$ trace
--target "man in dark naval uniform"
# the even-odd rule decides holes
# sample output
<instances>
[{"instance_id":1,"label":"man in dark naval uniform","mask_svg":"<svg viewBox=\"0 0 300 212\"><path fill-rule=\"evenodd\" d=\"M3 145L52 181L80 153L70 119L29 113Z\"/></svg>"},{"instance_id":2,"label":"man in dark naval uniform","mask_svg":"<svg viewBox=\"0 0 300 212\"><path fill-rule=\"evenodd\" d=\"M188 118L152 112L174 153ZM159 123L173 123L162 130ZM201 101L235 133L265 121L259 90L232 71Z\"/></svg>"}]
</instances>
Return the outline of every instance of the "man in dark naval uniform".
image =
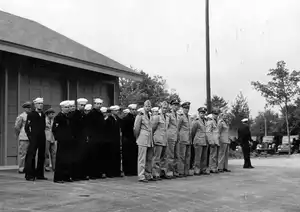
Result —
<instances>
[{"instance_id":1,"label":"man in dark naval uniform","mask_svg":"<svg viewBox=\"0 0 300 212\"><path fill-rule=\"evenodd\" d=\"M109 164L108 177L120 177L121 175L121 151L120 146L121 142L120 138L121 126L121 121L119 117L118 116L120 108L119 106L111 106L110 109L111 113L105 121L105 123L107 131L107 138L109 143L110 149L110 160Z\"/></svg>"},{"instance_id":2,"label":"man in dark naval uniform","mask_svg":"<svg viewBox=\"0 0 300 212\"><path fill-rule=\"evenodd\" d=\"M135 119L137 111L137 105L135 104L131 104L127 107L131 110L130 111L122 120L122 159L123 171L126 176L136 176L137 174L137 165L138 151L138 147L136 143L136 141L133 130Z\"/></svg>"},{"instance_id":3,"label":"man in dark naval uniform","mask_svg":"<svg viewBox=\"0 0 300 212\"><path fill-rule=\"evenodd\" d=\"M43 107L43 98L36 98L33 102L36 109L28 114L24 129L27 135L29 140L29 144L28 149L25 160L25 179L29 181L34 181L35 179L44 180L48 180L44 176L44 171L45 151L46 139L45 134L46 122L45 115L42 111ZM37 149L38 151L38 155L37 168L36 165L35 160Z\"/></svg>"},{"instance_id":4,"label":"man in dark naval uniform","mask_svg":"<svg viewBox=\"0 0 300 212\"><path fill-rule=\"evenodd\" d=\"M74 141L73 144L73 155L72 176L72 180L76 181L83 180L88 180L87 175L87 169L85 168L87 165L87 159L86 161L87 153L87 143L85 133L85 118L86 116L84 112L84 108L88 101L88 100L84 98L81 98L77 99L77 109L75 109L72 113L70 118L71 120L72 133Z\"/></svg>"},{"instance_id":5,"label":"man in dark naval uniform","mask_svg":"<svg viewBox=\"0 0 300 212\"><path fill-rule=\"evenodd\" d=\"M88 174L90 179L97 179L102 178L102 173L101 154L101 143L103 139L104 122L104 118L103 114L100 110L101 107L103 102L104 101L99 98L95 98L97 99L94 99L94 108L88 113L86 117L86 121L88 133L88 149L89 147L88 154Z\"/></svg>"},{"instance_id":6,"label":"man in dark naval uniform","mask_svg":"<svg viewBox=\"0 0 300 212\"><path fill-rule=\"evenodd\" d=\"M251 134L248 123L248 119L246 118L242 120L242 124L243 124L238 130L238 139L241 145L244 157L244 164L243 168L255 168L251 165L250 154L250 143L248 142L252 141Z\"/></svg>"},{"instance_id":7,"label":"man in dark naval uniform","mask_svg":"<svg viewBox=\"0 0 300 212\"><path fill-rule=\"evenodd\" d=\"M54 119L53 123L52 130L54 137L57 142L57 146L56 161L54 176L54 182L57 183L72 182L71 175L72 171L73 143L73 138L71 125L69 115L69 111L70 101L64 101L60 103L61 110Z\"/></svg>"}]
</instances>

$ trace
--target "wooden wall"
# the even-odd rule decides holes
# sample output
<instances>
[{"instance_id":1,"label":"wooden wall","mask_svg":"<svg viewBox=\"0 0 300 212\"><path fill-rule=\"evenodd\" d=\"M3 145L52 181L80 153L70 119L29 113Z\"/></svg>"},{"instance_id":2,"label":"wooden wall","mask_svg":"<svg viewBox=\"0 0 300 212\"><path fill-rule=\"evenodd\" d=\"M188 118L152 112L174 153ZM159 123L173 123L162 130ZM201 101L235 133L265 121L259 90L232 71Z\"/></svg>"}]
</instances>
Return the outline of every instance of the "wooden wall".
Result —
<instances>
[{"instance_id":1,"label":"wooden wall","mask_svg":"<svg viewBox=\"0 0 300 212\"><path fill-rule=\"evenodd\" d=\"M18 153L18 142L14 132L14 126L16 118L23 110L21 106L25 101L31 101L37 97L43 97L45 106L54 108L57 113L60 109L59 104L62 100L71 99L75 100L81 97L87 98L90 104L96 96L104 100L104 106L110 106L118 103L118 78L116 77L100 74L48 62L32 58L5 53L5 57L0 60L0 67L4 67L0 71L0 80L8 82L6 83L0 83L0 111L2 115L4 111L7 111L7 116L0 115L0 165L17 165ZM4 76L5 70L7 70L7 77ZM7 88L5 96L5 87ZM1 89L3 94L1 96ZM4 103L6 99L6 105Z\"/></svg>"}]
</instances>

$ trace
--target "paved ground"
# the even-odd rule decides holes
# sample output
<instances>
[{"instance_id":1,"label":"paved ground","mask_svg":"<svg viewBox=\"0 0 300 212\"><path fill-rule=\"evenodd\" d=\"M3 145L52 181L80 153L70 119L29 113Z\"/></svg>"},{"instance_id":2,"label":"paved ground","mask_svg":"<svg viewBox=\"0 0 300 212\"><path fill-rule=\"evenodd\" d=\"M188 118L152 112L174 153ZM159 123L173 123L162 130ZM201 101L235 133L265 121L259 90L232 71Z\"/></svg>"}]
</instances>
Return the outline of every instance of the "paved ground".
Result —
<instances>
[{"instance_id":1,"label":"paved ground","mask_svg":"<svg viewBox=\"0 0 300 212\"><path fill-rule=\"evenodd\" d=\"M31 212L42 211L61 212L70 211L75 212L79 211L94 212L148 212L152 211L163 212L177 212L182 211L191 212L195 211L204 212L208 211L231 212L255 211L266 212L279 212L283 211L292 212L300 212L300 156L292 156L289 158L282 157L276 158L253 159L253 164L256 168L252 170L245 170L241 168L242 160L230 160L232 173L221 174L210 176L197 176L181 179L167 180L145 184L137 183L135 177L112 179L98 180L79 183L72 183L60 185L50 182L27 182L23 180L23 176L11 171L0 171L0 211L11 212Z\"/></svg>"}]
</instances>

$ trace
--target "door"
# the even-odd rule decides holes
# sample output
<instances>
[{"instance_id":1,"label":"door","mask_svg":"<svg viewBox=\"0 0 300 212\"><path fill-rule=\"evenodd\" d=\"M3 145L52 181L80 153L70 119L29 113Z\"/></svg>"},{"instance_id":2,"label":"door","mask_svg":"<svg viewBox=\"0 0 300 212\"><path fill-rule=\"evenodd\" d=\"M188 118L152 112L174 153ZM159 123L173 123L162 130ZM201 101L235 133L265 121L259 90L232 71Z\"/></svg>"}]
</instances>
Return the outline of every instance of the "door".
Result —
<instances>
[{"instance_id":1,"label":"door","mask_svg":"<svg viewBox=\"0 0 300 212\"><path fill-rule=\"evenodd\" d=\"M5 83L4 72L3 67L2 69L0 65L0 165L4 165L5 158L4 151L5 153L4 136L4 115L5 97L4 99Z\"/></svg>"},{"instance_id":2,"label":"door","mask_svg":"<svg viewBox=\"0 0 300 212\"><path fill-rule=\"evenodd\" d=\"M26 101L31 101L36 98L39 97L43 97L44 99L44 105L45 105L44 109L48 109L49 107L53 108L57 114L60 110L59 103L65 99L66 91L65 93L66 86L63 86L63 81L58 78L51 76L39 74L39 75L36 74L32 75L34 74L28 75L26 74L21 76L21 89L20 93L21 93L20 97L21 103L25 102Z\"/></svg>"}]
</instances>

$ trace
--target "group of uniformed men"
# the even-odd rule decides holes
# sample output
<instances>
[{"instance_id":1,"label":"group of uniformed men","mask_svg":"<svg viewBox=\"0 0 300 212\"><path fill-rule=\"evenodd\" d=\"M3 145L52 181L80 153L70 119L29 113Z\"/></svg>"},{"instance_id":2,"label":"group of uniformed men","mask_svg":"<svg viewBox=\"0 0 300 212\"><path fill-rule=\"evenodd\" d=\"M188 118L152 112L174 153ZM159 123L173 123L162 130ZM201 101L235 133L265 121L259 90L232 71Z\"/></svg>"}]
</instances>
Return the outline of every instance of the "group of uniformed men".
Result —
<instances>
[{"instance_id":1,"label":"group of uniformed men","mask_svg":"<svg viewBox=\"0 0 300 212\"><path fill-rule=\"evenodd\" d=\"M151 102L148 100L144 102L144 106L137 111L137 104L132 104L120 114L120 106L102 107L103 101L99 98L94 99L94 105L87 104L88 100L83 98L77 99L77 109L74 101L64 101L60 103L61 111L54 117L55 111L51 108L43 113L43 98L37 98L33 101L35 110L30 111L31 103L26 103L22 106L25 110L17 119L15 128L20 141L19 145L19 172L24 173L27 181L42 180L47 180L44 175L44 170L49 168L51 162L54 173L54 182L59 183L110 177L132 176L137 175L140 182L144 182L196 175L224 172L231 172L228 168L229 144L229 128L230 116L226 113L222 113L217 109L213 109L212 113L207 115L206 107L199 107L198 116L194 121L189 114L190 102L181 103L175 98L169 103L165 101L161 103L160 108L151 108ZM250 162L245 168L252 168ZM50 159L45 162L45 158ZM35 160L37 156L37 164Z\"/></svg>"}]
</instances>

